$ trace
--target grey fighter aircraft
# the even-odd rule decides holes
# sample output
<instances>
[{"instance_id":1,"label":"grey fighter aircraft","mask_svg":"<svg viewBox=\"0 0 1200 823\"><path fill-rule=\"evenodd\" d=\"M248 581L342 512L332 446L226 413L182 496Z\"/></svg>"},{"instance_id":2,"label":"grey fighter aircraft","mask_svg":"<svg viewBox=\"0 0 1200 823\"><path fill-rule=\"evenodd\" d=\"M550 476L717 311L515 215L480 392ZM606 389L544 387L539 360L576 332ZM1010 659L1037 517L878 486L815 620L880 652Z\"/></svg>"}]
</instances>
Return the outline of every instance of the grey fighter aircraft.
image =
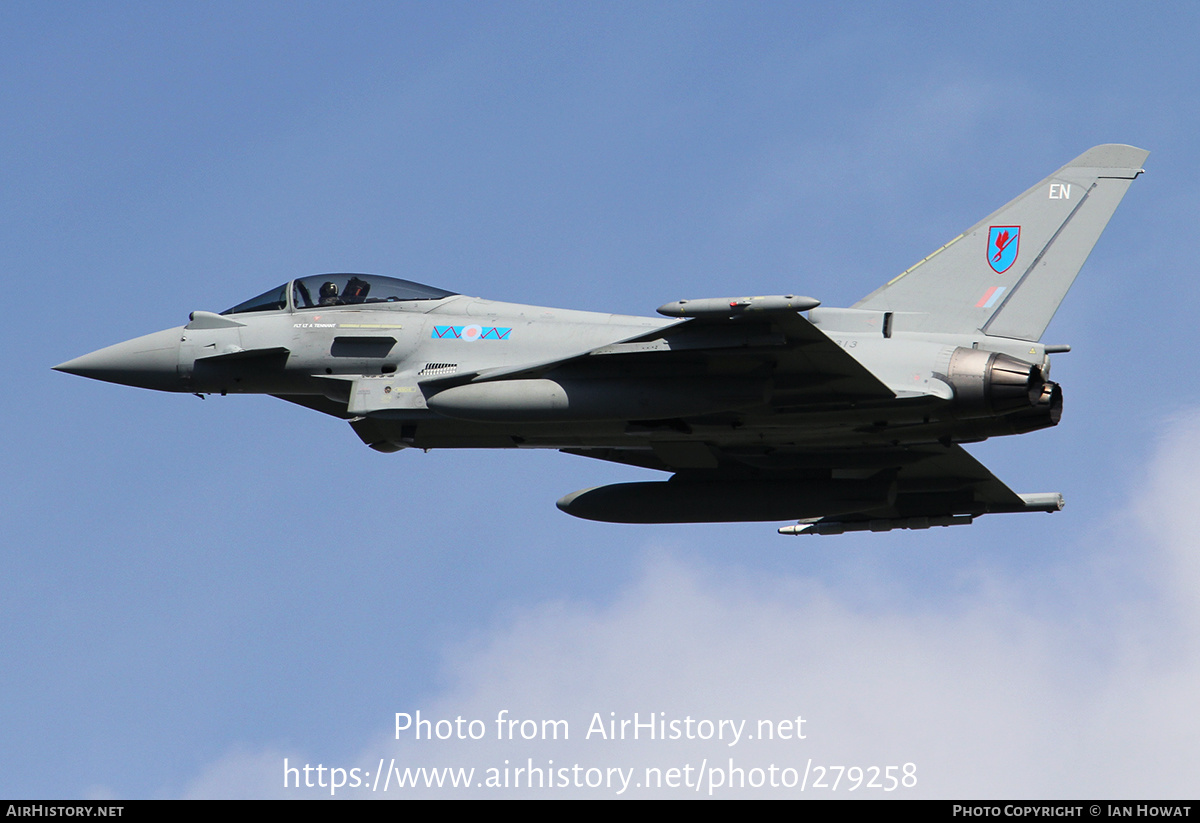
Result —
<instances>
[{"instance_id":1,"label":"grey fighter aircraft","mask_svg":"<svg viewBox=\"0 0 1200 823\"><path fill-rule=\"evenodd\" d=\"M984 513L1055 512L1064 504L1058 493L1016 494L971 456L960 444L1055 426L1061 417L1062 389L1049 379L1050 355L1070 348L1038 341L1149 152L1123 144L1095 146L849 308L826 308L810 297L788 295L682 300L659 307L660 319L562 310L484 300L404 280L365 274L328 274L297 278L218 314L195 310L186 325L119 343L54 367L60 371L137 387L194 394L265 393L346 420L366 445L383 452L414 448L543 448L670 473L669 480L623 483L577 491L558 500L558 508L579 518L620 523L799 521L778 530L785 534L824 534L966 524Z\"/></svg>"}]
</instances>

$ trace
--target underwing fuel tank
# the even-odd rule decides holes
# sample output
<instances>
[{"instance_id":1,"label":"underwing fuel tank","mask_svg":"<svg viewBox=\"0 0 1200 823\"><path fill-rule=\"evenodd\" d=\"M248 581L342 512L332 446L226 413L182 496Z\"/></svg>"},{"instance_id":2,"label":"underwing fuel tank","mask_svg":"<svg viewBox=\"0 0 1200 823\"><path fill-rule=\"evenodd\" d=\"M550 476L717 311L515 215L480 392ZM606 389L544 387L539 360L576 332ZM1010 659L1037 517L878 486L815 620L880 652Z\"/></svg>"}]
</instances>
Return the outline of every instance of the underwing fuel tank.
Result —
<instances>
[{"instance_id":1,"label":"underwing fuel tank","mask_svg":"<svg viewBox=\"0 0 1200 823\"><path fill-rule=\"evenodd\" d=\"M847 513L888 505L895 498L895 483L886 481L837 480L779 482L771 481L700 482L671 480L660 482L621 483L577 491L556 501L560 510L580 518L604 522L631 523L706 523L798 519L829 515L834 512Z\"/></svg>"}]
</instances>

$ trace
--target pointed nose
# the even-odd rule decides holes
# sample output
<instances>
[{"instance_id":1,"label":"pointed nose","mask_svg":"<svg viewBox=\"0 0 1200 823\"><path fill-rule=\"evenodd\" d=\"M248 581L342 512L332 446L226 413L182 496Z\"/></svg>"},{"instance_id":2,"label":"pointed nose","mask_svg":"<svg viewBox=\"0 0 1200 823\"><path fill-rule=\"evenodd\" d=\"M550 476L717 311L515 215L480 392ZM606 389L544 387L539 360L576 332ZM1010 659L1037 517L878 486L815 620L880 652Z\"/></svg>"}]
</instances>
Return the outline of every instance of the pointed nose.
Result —
<instances>
[{"instance_id":1,"label":"pointed nose","mask_svg":"<svg viewBox=\"0 0 1200 823\"><path fill-rule=\"evenodd\" d=\"M183 387L178 371L180 341L182 329L176 328L153 333L98 350L53 367L58 371L119 384L166 391L182 391Z\"/></svg>"}]
</instances>

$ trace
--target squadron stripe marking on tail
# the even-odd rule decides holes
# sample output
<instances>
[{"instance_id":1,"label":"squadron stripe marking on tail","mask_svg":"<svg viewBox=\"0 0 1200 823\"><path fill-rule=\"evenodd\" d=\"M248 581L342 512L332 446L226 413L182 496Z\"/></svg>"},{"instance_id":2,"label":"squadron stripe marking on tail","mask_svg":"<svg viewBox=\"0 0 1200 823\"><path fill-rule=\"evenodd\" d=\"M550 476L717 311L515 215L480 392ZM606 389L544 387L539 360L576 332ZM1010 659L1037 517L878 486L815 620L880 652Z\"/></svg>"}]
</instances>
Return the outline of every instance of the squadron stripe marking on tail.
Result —
<instances>
[{"instance_id":1,"label":"squadron stripe marking on tail","mask_svg":"<svg viewBox=\"0 0 1200 823\"><path fill-rule=\"evenodd\" d=\"M991 308L1002 295L1006 291L1006 287L994 287L987 290L975 305L976 308Z\"/></svg>"}]
</instances>

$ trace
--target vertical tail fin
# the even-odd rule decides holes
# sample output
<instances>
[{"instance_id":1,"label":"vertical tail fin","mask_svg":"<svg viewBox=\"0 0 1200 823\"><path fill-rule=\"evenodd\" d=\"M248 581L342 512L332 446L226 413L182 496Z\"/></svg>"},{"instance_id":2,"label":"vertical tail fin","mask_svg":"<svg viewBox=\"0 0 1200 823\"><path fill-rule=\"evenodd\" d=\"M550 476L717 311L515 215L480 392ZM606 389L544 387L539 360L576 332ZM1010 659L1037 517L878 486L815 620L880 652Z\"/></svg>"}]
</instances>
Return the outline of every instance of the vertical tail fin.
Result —
<instances>
[{"instance_id":1,"label":"vertical tail fin","mask_svg":"<svg viewBox=\"0 0 1200 823\"><path fill-rule=\"evenodd\" d=\"M897 328L916 331L970 333L981 331L990 335L1034 341L1039 340L1133 179L1139 175L1148 151L1126 145L1108 144L1092 148L856 304L856 308L899 313Z\"/></svg>"}]
</instances>

